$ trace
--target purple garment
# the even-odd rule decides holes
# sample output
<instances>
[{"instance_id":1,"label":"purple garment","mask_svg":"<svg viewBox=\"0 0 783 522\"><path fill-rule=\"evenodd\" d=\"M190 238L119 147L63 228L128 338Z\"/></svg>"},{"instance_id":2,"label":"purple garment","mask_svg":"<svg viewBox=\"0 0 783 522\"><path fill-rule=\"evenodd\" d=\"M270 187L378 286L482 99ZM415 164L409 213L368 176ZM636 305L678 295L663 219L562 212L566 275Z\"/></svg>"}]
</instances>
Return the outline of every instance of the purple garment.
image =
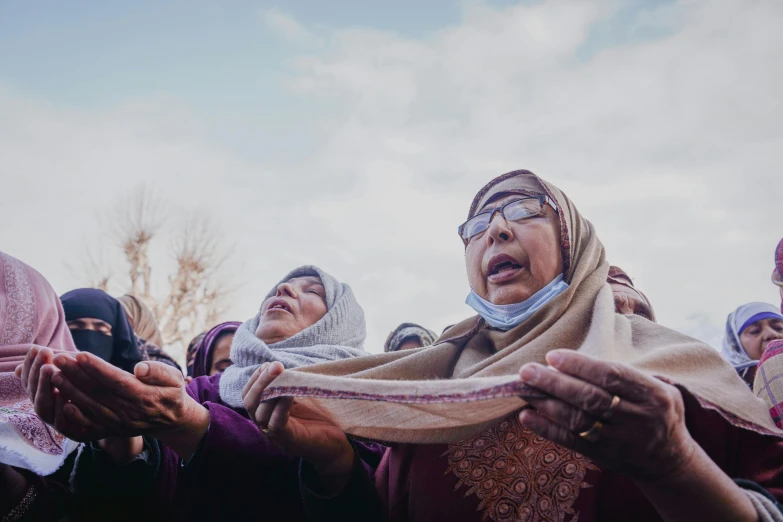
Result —
<instances>
[{"instance_id":1,"label":"purple garment","mask_svg":"<svg viewBox=\"0 0 783 522\"><path fill-rule=\"evenodd\" d=\"M212 364L213 352L216 344L220 336L226 333L234 334L242 323L233 321L219 324L207 332L196 348L192 376L194 379L198 377L209 376L209 372Z\"/></svg>"},{"instance_id":2,"label":"purple garment","mask_svg":"<svg viewBox=\"0 0 783 522\"><path fill-rule=\"evenodd\" d=\"M158 491L173 501L172 508L178 520L253 520L307 521L299 488L299 471L300 459L283 452L271 444L248 417L244 410L230 408L220 400L219 383L222 373L209 377L200 377L192 381L187 389L188 393L210 411L210 425L201 448L186 467L181 467L178 455L161 443L162 460L157 479ZM375 444L354 444L369 473L373 472L386 447Z\"/></svg>"}]
</instances>

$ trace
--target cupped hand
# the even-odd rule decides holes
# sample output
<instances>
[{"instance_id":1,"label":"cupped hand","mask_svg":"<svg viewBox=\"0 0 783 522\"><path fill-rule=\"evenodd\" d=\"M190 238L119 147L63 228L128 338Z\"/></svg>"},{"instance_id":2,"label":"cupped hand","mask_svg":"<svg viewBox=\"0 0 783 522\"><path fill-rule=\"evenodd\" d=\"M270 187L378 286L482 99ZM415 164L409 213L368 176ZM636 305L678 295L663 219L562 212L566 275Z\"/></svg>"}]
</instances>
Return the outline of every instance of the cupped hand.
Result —
<instances>
[{"instance_id":1,"label":"cupped hand","mask_svg":"<svg viewBox=\"0 0 783 522\"><path fill-rule=\"evenodd\" d=\"M696 443L691 437L685 425L685 410L681 393L677 388L621 363L607 362L569 350L556 350L547 354L548 367L534 363L524 365L520 372L522 381L546 393L551 397L528 400L533 409L525 409L520 414L520 424L541 436L562 446L570 448L590 458L604 467L640 481L656 480L685 471L689 461L696 452Z\"/></svg>"},{"instance_id":2,"label":"cupped hand","mask_svg":"<svg viewBox=\"0 0 783 522\"><path fill-rule=\"evenodd\" d=\"M52 362L57 369L47 378L55 389L54 402L54 426L68 436L72 436L77 440L94 440L109 437L131 437L139 435L149 435L171 443L173 449L182 456L189 456L198 444L209 423L209 412L187 394L183 377L179 371L163 363L148 361L137 364L132 375L89 353L81 352L74 359L61 354L54 357ZM48 405L48 400L43 403L42 412ZM74 425L83 431L74 430Z\"/></svg>"},{"instance_id":3,"label":"cupped hand","mask_svg":"<svg viewBox=\"0 0 783 522\"><path fill-rule=\"evenodd\" d=\"M266 435L270 441L284 451L299 457L312 464L321 475L343 475L349 473L352 468L354 459L354 451L344 432L338 427L326 418L298 404L290 397L260 401L261 394L284 370L283 364L277 362L264 364L255 371L243 390L243 400L249 416Z\"/></svg>"}]
</instances>

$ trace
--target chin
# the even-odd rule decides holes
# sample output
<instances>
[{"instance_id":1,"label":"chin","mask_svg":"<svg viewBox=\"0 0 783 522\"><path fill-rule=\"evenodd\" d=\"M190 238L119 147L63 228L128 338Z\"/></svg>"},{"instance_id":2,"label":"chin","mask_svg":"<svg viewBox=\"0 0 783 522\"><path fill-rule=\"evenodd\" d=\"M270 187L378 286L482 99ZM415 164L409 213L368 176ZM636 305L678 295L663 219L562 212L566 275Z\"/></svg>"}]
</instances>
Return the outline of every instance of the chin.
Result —
<instances>
[{"instance_id":1,"label":"chin","mask_svg":"<svg viewBox=\"0 0 783 522\"><path fill-rule=\"evenodd\" d=\"M523 288L511 288L501 287L492 291L488 300L494 304L499 305L503 305L519 303L531 297L537 291Z\"/></svg>"}]
</instances>

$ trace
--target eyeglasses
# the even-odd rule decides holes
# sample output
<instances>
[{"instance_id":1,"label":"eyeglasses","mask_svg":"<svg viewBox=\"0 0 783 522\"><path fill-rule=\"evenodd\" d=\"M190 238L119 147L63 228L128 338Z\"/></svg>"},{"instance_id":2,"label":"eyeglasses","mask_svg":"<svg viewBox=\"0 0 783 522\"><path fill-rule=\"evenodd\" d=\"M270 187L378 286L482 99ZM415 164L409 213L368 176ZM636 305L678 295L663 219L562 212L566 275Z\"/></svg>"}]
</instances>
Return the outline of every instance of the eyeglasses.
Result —
<instances>
[{"instance_id":1,"label":"eyeglasses","mask_svg":"<svg viewBox=\"0 0 783 522\"><path fill-rule=\"evenodd\" d=\"M508 221L518 221L539 215L543 210L544 204L549 204L556 213L559 209L552 199L544 195L539 196L527 197L513 200L499 207L486 210L476 215L458 227L458 231L466 246L470 240L486 231L489 227L494 215L498 212Z\"/></svg>"}]
</instances>

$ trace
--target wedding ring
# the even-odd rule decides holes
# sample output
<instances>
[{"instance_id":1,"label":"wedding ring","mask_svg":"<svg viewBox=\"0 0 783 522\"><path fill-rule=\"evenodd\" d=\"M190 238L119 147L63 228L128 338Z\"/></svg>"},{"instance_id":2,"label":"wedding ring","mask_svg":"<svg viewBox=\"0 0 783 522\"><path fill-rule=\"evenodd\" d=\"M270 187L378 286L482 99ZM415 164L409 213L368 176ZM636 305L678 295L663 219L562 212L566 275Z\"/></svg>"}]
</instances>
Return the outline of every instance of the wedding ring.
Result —
<instances>
[{"instance_id":1,"label":"wedding ring","mask_svg":"<svg viewBox=\"0 0 783 522\"><path fill-rule=\"evenodd\" d=\"M589 442L594 443L600 438L601 432L603 428L603 424L599 421L596 421L590 429L586 431L579 433L578 435Z\"/></svg>"},{"instance_id":2,"label":"wedding ring","mask_svg":"<svg viewBox=\"0 0 783 522\"><path fill-rule=\"evenodd\" d=\"M619 404L621 400L619 396L614 395L612 399L611 403L607 410L602 414L601 419L606 420L610 419L615 409Z\"/></svg>"}]
</instances>

